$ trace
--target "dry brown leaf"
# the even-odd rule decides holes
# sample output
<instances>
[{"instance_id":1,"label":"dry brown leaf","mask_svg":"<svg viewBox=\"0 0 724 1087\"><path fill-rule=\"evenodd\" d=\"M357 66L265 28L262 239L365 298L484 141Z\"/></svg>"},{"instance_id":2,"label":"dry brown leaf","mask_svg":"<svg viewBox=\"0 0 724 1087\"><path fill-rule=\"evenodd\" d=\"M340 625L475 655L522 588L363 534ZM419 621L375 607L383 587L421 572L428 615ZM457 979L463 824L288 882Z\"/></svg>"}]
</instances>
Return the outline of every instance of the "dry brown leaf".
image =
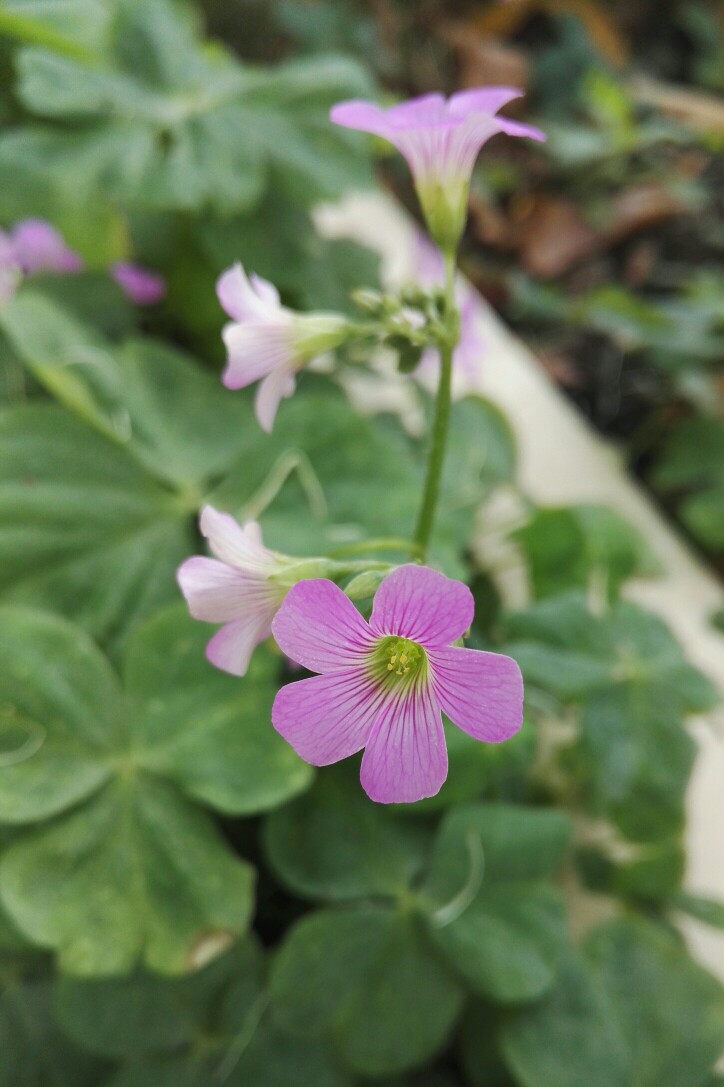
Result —
<instances>
[{"instance_id":1,"label":"dry brown leaf","mask_svg":"<svg viewBox=\"0 0 724 1087\"><path fill-rule=\"evenodd\" d=\"M564 14L573 15L582 22L590 39L602 56L616 66L623 66L628 60L629 52L626 42L618 30L614 21L600 4L592 0L500 0L476 15L471 21L481 34L508 38L522 26L529 14L540 10L553 15Z\"/></svg>"},{"instance_id":2,"label":"dry brown leaf","mask_svg":"<svg viewBox=\"0 0 724 1087\"><path fill-rule=\"evenodd\" d=\"M603 232L608 242L615 244L636 233L661 223L686 210L684 205L659 183L651 182L631 186L618 193L612 201L609 214Z\"/></svg>"},{"instance_id":3,"label":"dry brown leaf","mask_svg":"<svg viewBox=\"0 0 724 1087\"><path fill-rule=\"evenodd\" d=\"M529 82L530 66L528 59L522 51L492 39L481 39L477 33L470 34L470 28L463 24L452 24L444 29L444 37L455 51L459 66L459 83L464 89L484 85L500 85L518 87L525 90Z\"/></svg>"},{"instance_id":4,"label":"dry brown leaf","mask_svg":"<svg viewBox=\"0 0 724 1087\"><path fill-rule=\"evenodd\" d=\"M602 237L584 221L575 205L569 201L542 195L529 199L528 206L514 216L520 226L521 248L521 260L526 271L539 278L552 278L563 274L583 259L596 253L602 245Z\"/></svg>"}]
</instances>

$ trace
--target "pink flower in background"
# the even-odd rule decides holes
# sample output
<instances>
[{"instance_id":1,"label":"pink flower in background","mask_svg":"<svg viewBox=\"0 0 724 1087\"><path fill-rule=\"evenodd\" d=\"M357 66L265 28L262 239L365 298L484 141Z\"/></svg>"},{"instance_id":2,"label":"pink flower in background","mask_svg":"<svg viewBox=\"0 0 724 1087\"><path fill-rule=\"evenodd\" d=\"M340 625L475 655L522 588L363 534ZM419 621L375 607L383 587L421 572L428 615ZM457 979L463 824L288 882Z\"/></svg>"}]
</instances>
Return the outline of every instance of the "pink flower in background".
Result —
<instances>
[{"instance_id":1,"label":"pink flower in background","mask_svg":"<svg viewBox=\"0 0 724 1087\"><path fill-rule=\"evenodd\" d=\"M233 517L208 505L201 512L200 527L215 558L196 556L187 560L178 568L177 579L192 616L199 620L224 624L207 645L206 657L218 668L239 676L246 674L253 649L271 635L272 620L287 591L270 578L285 568L286 563L281 557L263 546L259 526L253 521L240 526Z\"/></svg>"},{"instance_id":2,"label":"pink flower in background","mask_svg":"<svg viewBox=\"0 0 724 1087\"><path fill-rule=\"evenodd\" d=\"M371 799L381 803L412 802L438 793L447 775L447 756L441 710L460 728L478 740L497 743L511 737L522 724L523 688L519 665L508 656L450 646L470 626L475 608L468 587L424 566L404 565L391 572L377 588L369 625L341 589L326 579L300 581L290 589L272 624L273 635L284 653L319 675L288 684L277 693L272 711L272 724L303 759L314 765L328 765L364 750L360 781Z\"/></svg>"},{"instance_id":3,"label":"pink flower in background","mask_svg":"<svg viewBox=\"0 0 724 1087\"><path fill-rule=\"evenodd\" d=\"M455 286L455 298L460 314L460 337L453 356L453 385L461 392L476 384L480 374L480 364L486 348L486 342L480 330L481 304L477 293L463 277L457 276ZM440 250L431 243L424 233L418 232L414 255L414 266L418 282L425 287L442 286L444 282L444 259ZM430 347L424 352L419 365L414 372L416 377L437 379L440 361L438 349Z\"/></svg>"},{"instance_id":4,"label":"pink flower in background","mask_svg":"<svg viewBox=\"0 0 724 1087\"><path fill-rule=\"evenodd\" d=\"M223 308L232 319L222 331L228 355L227 364L221 379L227 388L236 390L261 381L254 404L257 418L263 430L271 431L279 403L295 391L295 372L314 357L339 345L346 338L347 321L336 314L299 314L281 305L278 291L272 284L256 275L247 276L242 264L238 263L220 276L217 285L217 295Z\"/></svg>"},{"instance_id":5,"label":"pink flower in background","mask_svg":"<svg viewBox=\"0 0 724 1087\"><path fill-rule=\"evenodd\" d=\"M511 87L482 87L460 92L447 99L439 93L422 96L386 109L360 99L341 103L332 108L330 116L334 123L380 136L392 143L406 158L411 169L420 201L433 238L445 251L455 247L462 231L465 220L469 182L477 155L486 141L499 132L541 140L545 138L540 130L497 115L499 110L524 92Z\"/></svg>"},{"instance_id":6,"label":"pink flower in background","mask_svg":"<svg viewBox=\"0 0 724 1087\"><path fill-rule=\"evenodd\" d=\"M67 246L59 232L49 223L44 220L31 218L20 221L11 229L9 236L17 262L24 274L29 275L46 272L71 273L82 270L83 262L79 255Z\"/></svg>"},{"instance_id":7,"label":"pink flower in background","mask_svg":"<svg viewBox=\"0 0 724 1087\"><path fill-rule=\"evenodd\" d=\"M110 275L121 288L131 301L142 306L152 305L162 300L166 293L166 285L163 277L147 269L129 262L116 262L110 266Z\"/></svg>"}]
</instances>

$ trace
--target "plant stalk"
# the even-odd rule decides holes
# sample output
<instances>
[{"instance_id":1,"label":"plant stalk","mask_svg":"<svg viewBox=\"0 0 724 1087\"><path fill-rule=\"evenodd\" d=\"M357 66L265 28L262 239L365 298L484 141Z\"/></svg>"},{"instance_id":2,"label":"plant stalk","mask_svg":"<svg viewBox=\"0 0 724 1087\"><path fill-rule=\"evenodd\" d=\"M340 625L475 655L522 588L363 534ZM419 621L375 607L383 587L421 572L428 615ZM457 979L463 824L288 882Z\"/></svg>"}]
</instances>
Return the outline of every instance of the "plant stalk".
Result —
<instances>
[{"instance_id":1,"label":"plant stalk","mask_svg":"<svg viewBox=\"0 0 724 1087\"><path fill-rule=\"evenodd\" d=\"M458 339L451 337L440 349L441 370L435 404L433 425L422 502L413 538L412 557L421 562L425 561L434 524L450 419L452 366L453 353ZM456 307L454 294L456 261L454 251L445 254L445 293L446 315L449 319Z\"/></svg>"}]
</instances>

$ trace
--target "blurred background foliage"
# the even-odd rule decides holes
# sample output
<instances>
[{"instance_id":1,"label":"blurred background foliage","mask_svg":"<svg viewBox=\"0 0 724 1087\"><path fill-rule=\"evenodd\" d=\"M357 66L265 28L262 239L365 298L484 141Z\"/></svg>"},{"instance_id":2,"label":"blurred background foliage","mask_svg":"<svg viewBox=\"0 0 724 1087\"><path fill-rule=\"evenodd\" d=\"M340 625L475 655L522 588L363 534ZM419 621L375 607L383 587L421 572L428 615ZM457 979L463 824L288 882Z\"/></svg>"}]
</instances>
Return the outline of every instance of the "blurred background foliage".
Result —
<instances>
[{"instance_id":1,"label":"blurred background foliage","mask_svg":"<svg viewBox=\"0 0 724 1087\"><path fill-rule=\"evenodd\" d=\"M612 511L592 505L540 510L515 486L515 444L500 412L477 397L458 403L433 559L471 584L478 604L470 645L513 652L527 677L527 726L507 745L481 745L450 729L450 777L438 796L406 810L377 808L359 790L354 762L314 773L270 729L269 705L288 667L271 648L259 650L243 683L208 667L202 654L209 629L188 620L173 579L177 563L200 547L194 519L203 501L261 520L269 545L304 554L406 532L415 512L422 449L393 416L361 417L328 377L306 375L269 438L258 430L246 395L223 392L215 277L236 258L278 284L289 305L345 309L351 287L376 284L376 260L363 248L317 235L310 212L320 202L373 182L366 142L328 124L328 105L342 97L401 95L494 82L525 86L524 110L551 134L544 148L493 144L476 168L464 270L539 355L551 376L628 455L633 469L711 563L722 564L721 227L716 201L722 126L714 4L520 0L501 2L269 0L6 0L0 10L0 226L35 215L51 220L87 263L77 276L33 276L0 311L0 1087L304 1087L580 1087L714 1087L724 1021L721 986L690 958L673 924L685 912L722 927L723 906L682 892L684 796L696 749L684 722L713 705L715 693L659 619L620 598L627 579L657 573L648 545ZM518 514L501 532L527 577L528 606L510 613L495 575L467 546L480 503L503 492L516 495ZM169 293L159 306L134 308L106 271L115 260L133 259L164 274ZM378 176L416 211L404 165L376 144ZM574 941L571 916L583 896L602 922Z\"/></svg>"}]
</instances>

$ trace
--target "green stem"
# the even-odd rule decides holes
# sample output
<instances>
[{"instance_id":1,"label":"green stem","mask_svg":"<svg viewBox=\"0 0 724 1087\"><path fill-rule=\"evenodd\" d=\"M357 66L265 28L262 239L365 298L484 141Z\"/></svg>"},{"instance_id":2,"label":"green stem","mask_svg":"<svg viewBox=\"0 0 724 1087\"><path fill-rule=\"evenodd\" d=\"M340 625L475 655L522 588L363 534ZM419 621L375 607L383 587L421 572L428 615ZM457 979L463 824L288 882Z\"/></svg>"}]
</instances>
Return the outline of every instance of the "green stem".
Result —
<instances>
[{"instance_id":1,"label":"green stem","mask_svg":"<svg viewBox=\"0 0 724 1087\"><path fill-rule=\"evenodd\" d=\"M374 539L351 542L329 549L328 553L331 559L351 555L385 550L390 551L409 551L411 544L411 540L400 538L372 538Z\"/></svg>"},{"instance_id":2,"label":"green stem","mask_svg":"<svg viewBox=\"0 0 724 1087\"><path fill-rule=\"evenodd\" d=\"M451 401L452 359L457 340L451 337L440 349L441 367L435 406L435 412L422 502L413 538L412 557L421 562L425 561L434 522L444 458L449 424ZM454 287L455 281L455 252L445 254L445 285L446 315L448 319L455 309Z\"/></svg>"}]
</instances>

